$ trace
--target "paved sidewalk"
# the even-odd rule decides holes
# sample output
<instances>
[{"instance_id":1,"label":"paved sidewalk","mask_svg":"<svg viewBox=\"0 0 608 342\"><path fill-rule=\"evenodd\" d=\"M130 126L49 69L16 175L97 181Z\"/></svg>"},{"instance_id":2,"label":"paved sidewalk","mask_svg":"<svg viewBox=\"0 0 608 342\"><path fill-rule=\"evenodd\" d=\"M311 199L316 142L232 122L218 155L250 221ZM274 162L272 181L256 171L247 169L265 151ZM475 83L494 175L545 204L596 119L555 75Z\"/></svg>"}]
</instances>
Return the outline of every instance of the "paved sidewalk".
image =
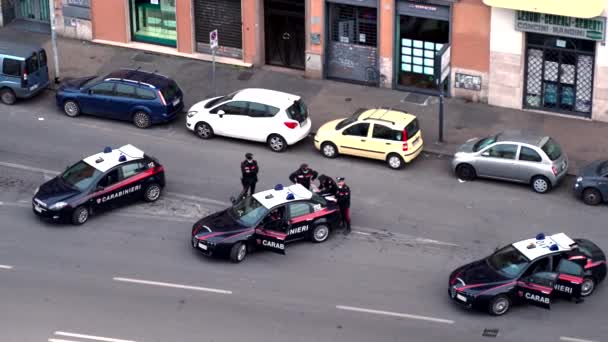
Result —
<instances>
[{"instance_id":1,"label":"paved sidewalk","mask_svg":"<svg viewBox=\"0 0 608 342\"><path fill-rule=\"evenodd\" d=\"M437 144L438 103L436 98L430 98L424 106L404 101L408 93L326 80L313 80L304 78L300 73L266 67L250 69L218 64L216 71L218 95L247 87L263 87L300 94L308 103L315 130L323 123L332 119L348 116L357 109L362 107L385 106L407 111L417 115L421 124L428 153L452 154L459 144L472 137L478 137L505 130L522 130L551 135L561 143L571 162L569 172L576 173L578 168L591 160L608 157L608 124L573 118L496 107L483 104L467 103L459 99L445 99L445 143ZM186 108L199 100L213 95L211 76L211 63L178 57L161 55L131 49L114 47L68 39L58 39L61 75L62 79L108 72L121 67L135 68L141 66L143 70L157 71L175 79L185 92ZM52 68L50 36L43 34L18 30L10 26L0 29L0 39L14 39L43 44L49 54L49 64Z\"/></svg>"}]
</instances>

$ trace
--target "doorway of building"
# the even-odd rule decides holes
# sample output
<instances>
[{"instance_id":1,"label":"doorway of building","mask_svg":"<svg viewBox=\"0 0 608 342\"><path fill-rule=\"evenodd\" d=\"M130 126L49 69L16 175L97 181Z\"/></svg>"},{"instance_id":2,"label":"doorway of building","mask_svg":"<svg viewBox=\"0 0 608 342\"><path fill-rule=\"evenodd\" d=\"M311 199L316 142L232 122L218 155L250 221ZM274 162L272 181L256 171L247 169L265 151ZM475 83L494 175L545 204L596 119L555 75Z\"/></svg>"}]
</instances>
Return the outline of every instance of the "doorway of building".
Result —
<instances>
[{"instance_id":1,"label":"doorway of building","mask_svg":"<svg viewBox=\"0 0 608 342\"><path fill-rule=\"evenodd\" d=\"M50 23L50 11L49 0L18 0L15 6L16 18L21 19L33 21L46 23Z\"/></svg>"},{"instance_id":2,"label":"doorway of building","mask_svg":"<svg viewBox=\"0 0 608 342\"><path fill-rule=\"evenodd\" d=\"M265 0L265 42L266 64L298 69L305 69L305 4L304 0Z\"/></svg>"}]
</instances>

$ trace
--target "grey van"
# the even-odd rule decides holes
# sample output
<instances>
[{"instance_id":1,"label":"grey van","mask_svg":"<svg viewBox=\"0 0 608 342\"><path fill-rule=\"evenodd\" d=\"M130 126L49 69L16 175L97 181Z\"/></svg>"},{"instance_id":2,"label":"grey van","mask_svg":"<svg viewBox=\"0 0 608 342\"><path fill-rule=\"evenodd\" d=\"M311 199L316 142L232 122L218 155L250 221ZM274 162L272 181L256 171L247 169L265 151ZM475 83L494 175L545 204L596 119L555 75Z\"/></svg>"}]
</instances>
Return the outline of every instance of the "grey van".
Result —
<instances>
[{"instance_id":1,"label":"grey van","mask_svg":"<svg viewBox=\"0 0 608 342\"><path fill-rule=\"evenodd\" d=\"M47 61L47 55L44 49L38 46L26 45L12 42L0 41L0 101L5 104L10 105L14 104L19 99L30 98L45 89L49 84L49 79Z\"/></svg>"}]
</instances>

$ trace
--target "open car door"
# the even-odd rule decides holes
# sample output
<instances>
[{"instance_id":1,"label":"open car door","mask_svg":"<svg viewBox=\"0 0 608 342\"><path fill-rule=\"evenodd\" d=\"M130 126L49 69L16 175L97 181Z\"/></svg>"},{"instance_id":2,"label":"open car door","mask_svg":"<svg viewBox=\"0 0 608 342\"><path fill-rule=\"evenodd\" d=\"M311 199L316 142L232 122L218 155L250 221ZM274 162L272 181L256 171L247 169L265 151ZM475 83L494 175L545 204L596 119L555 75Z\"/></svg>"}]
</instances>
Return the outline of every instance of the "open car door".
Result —
<instances>
[{"instance_id":1,"label":"open car door","mask_svg":"<svg viewBox=\"0 0 608 342\"><path fill-rule=\"evenodd\" d=\"M255 229L255 239L257 247L262 249L271 251L280 254L285 255L285 242L287 235L286 233L259 227Z\"/></svg>"},{"instance_id":2,"label":"open car door","mask_svg":"<svg viewBox=\"0 0 608 342\"><path fill-rule=\"evenodd\" d=\"M555 283L558 275L553 272L538 272L517 282L517 294L521 300L527 303L547 309L551 309L551 300L553 292L553 286Z\"/></svg>"},{"instance_id":3,"label":"open car door","mask_svg":"<svg viewBox=\"0 0 608 342\"><path fill-rule=\"evenodd\" d=\"M554 289L564 296L569 297L580 298L582 285L584 280L584 268L577 262L565 259L561 259L557 267L556 271L558 275Z\"/></svg>"}]
</instances>

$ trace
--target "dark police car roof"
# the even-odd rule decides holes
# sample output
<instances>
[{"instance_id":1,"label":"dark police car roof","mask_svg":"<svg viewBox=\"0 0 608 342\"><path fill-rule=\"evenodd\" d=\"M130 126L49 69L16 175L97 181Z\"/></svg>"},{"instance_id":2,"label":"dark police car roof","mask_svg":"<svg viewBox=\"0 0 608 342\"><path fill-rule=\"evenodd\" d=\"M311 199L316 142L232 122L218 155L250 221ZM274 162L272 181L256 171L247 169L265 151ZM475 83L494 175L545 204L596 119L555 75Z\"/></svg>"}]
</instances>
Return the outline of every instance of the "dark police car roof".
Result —
<instances>
[{"instance_id":1,"label":"dark police car roof","mask_svg":"<svg viewBox=\"0 0 608 342\"><path fill-rule=\"evenodd\" d=\"M104 77L106 79L111 78L122 79L145 83L150 84L158 88L162 88L167 86L173 83L172 80L162 75L145 71L132 69L121 69L112 72Z\"/></svg>"},{"instance_id":2,"label":"dark police car roof","mask_svg":"<svg viewBox=\"0 0 608 342\"><path fill-rule=\"evenodd\" d=\"M24 59L31 56L33 52L41 50L41 47L36 45L30 44L21 43L9 42L2 40L0 40L0 55L6 55Z\"/></svg>"}]
</instances>

